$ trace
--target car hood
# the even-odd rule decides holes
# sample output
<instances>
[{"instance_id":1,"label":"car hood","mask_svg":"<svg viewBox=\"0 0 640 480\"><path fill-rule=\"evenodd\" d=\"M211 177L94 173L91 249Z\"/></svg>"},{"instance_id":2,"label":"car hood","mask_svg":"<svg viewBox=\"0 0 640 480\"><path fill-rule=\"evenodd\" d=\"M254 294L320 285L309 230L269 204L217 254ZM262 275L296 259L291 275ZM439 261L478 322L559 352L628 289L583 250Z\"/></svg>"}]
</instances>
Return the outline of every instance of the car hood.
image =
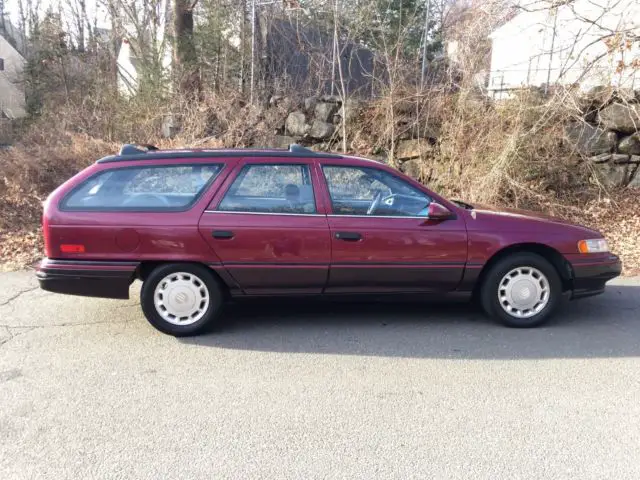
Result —
<instances>
[{"instance_id":1,"label":"car hood","mask_svg":"<svg viewBox=\"0 0 640 480\"><path fill-rule=\"evenodd\" d=\"M539 212L513 208L499 207L489 205L475 204L473 210L479 213L510 217L508 216L522 217L534 220L540 220L572 225L577 225L561 218Z\"/></svg>"},{"instance_id":2,"label":"car hood","mask_svg":"<svg viewBox=\"0 0 640 480\"><path fill-rule=\"evenodd\" d=\"M507 222L511 219L515 222L522 223L542 223L554 225L561 227L573 227L580 230L590 232L598 237L602 236L597 231L576 223L557 217L537 212L519 209L499 207L484 205L475 205L472 211L470 210L471 215L479 220L486 219L492 219Z\"/></svg>"}]
</instances>

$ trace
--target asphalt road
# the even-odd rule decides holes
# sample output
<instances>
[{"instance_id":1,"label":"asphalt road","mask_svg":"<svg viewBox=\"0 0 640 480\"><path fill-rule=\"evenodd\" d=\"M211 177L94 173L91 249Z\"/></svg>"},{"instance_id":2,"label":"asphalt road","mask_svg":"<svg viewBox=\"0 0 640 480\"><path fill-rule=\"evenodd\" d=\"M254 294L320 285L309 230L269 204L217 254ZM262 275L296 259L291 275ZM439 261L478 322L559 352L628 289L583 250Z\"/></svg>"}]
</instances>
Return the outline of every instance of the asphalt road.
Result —
<instances>
[{"instance_id":1,"label":"asphalt road","mask_svg":"<svg viewBox=\"0 0 640 480\"><path fill-rule=\"evenodd\" d=\"M28 478L73 479L108 478L135 479L373 478L514 479L523 478L640 479L640 278L618 280L605 295L567 305L552 325L534 330L512 330L495 325L468 306L419 303L360 304L270 301L230 307L221 332L182 340L160 334L149 326L139 310L137 292L129 302L61 296L39 291L32 272L0 273L0 479Z\"/></svg>"}]
</instances>

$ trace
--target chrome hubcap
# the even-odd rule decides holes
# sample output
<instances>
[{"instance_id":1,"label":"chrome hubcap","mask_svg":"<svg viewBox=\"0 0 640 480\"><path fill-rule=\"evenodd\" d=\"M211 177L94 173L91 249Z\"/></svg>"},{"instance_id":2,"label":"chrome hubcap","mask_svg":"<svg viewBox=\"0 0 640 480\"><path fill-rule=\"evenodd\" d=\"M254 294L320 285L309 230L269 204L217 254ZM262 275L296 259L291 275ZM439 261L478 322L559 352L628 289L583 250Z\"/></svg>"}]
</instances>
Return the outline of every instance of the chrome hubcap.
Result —
<instances>
[{"instance_id":1,"label":"chrome hubcap","mask_svg":"<svg viewBox=\"0 0 640 480\"><path fill-rule=\"evenodd\" d=\"M519 318L528 318L533 316L542 311L549 302L550 294L550 289L547 277L540 271L532 267L519 267L512 270L505 275L499 283L498 294L498 299L501 306L509 315Z\"/></svg>"},{"instance_id":2,"label":"chrome hubcap","mask_svg":"<svg viewBox=\"0 0 640 480\"><path fill-rule=\"evenodd\" d=\"M184 326L192 324L201 319L207 310L210 300L209 292L204 282L194 274L185 272L178 272L167 275L159 282L154 293L154 305L159 315L168 322L172 324Z\"/></svg>"}]
</instances>

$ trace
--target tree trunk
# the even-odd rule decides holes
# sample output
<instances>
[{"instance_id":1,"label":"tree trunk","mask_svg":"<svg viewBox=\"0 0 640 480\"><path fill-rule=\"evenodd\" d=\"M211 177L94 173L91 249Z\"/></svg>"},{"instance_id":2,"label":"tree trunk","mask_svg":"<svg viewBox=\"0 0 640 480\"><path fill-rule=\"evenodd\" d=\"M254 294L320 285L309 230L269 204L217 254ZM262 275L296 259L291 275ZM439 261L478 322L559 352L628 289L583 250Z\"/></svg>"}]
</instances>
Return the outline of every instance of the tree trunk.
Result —
<instances>
[{"instance_id":1,"label":"tree trunk","mask_svg":"<svg viewBox=\"0 0 640 480\"><path fill-rule=\"evenodd\" d=\"M4 15L5 11L4 6L4 0L0 0L0 31L1 29L4 33L5 26L4 21Z\"/></svg>"},{"instance_id":2,"label":"tree trunk","mask_svg":"<svg viewBox=\"0 0 640 480\"><path fill-rule=\"evenodd\" d=\"M194 20L193 11L195 4L190 0L175 0L174 7L174 68L178 81L178 87L180 92L189 96L198 95L201 89L199 73L197 62L197 54L193 36L194 32Z\"/></svg>"},{"instance_id":3,"label":"tree trunk","mask_svg":"<svg viewBox=\"0 0 640 480\"><path fill-rule=\"evenodd\" d=\"M79 0L79 8L77 21L78 31L78 52L85 52L86 47L85 30L85 26L87 19L86 0Z\"/></svg>"},{"instance_id":4,"label":"tree trunk","mask_svg":"<svg viewBox=\"0 0 640 480\"><path fill-rule=\"evenodd\" d=\"M240 64L240 78L239 89L242 95L245 93L246 61L246 35L247 1L243 0L242 3L242 15L240 35L240 49L241 53Z\"/></svg>"},{"instance_id":5,"label":"tree trunk","mask_svg":"<svg viewBox=\"0 0 640 480\"><path fill-rule=\"evenodd\" d=\"M119 10L114 0L109 0L107 4L107 9L111 24L110 41L111 47L110 55L111 53L111 76L114 92L118 93L118 77L119 73L118 58L122 39L118 21L119 15Z\"/></svg>"}]
</instances>

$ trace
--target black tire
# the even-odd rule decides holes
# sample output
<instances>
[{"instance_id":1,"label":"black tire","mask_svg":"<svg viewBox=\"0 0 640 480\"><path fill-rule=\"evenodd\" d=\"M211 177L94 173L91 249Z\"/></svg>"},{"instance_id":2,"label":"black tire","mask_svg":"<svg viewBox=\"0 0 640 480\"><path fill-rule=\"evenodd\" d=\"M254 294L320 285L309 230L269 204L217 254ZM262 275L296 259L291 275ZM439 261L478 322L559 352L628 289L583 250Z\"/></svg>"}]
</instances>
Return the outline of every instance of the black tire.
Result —
<instances>
[{"instance_id":1,"label":"black tire","mask_svg":"<svg viewBox=\"0 0 640 480\"><path fill-rule=\"evenodd\" d=\"M533 253L515 253L500 260L492 266L483 279L480 289L480 301L485 312L491 317L510 327L519 328L530 328L539 326L546 322L561 303L562 297L562 284L559 274L551 263L541 256ZM548 301L544 308L534 315L527 318L523 318L511 315L502 306L498 296L501 281L509 272L520 267L533 267L546 276L549 286L549 296Z\"/></svg>"},{"instance_id":2,"label":"black tire","mask_svg":"<svg viewBox=\"0 0 640 480\"><path fill-rule=\"evenodd\" d=\"M178 337L200 334L214 325L222 310L224 303L224 296L218 280L208 268L197 264L188 264L172 263L159 266L152 271L144 281L141 290L141 303L142 309L147 319L155 328L164 333ZM208 293L209 301L202 317L193 323L186 325L176 325L165 319L159 312L155 305L154 298L156 286L167 277L178 272L183 272L194 275L201 280Z\"/></svg>"}]
</instances>

